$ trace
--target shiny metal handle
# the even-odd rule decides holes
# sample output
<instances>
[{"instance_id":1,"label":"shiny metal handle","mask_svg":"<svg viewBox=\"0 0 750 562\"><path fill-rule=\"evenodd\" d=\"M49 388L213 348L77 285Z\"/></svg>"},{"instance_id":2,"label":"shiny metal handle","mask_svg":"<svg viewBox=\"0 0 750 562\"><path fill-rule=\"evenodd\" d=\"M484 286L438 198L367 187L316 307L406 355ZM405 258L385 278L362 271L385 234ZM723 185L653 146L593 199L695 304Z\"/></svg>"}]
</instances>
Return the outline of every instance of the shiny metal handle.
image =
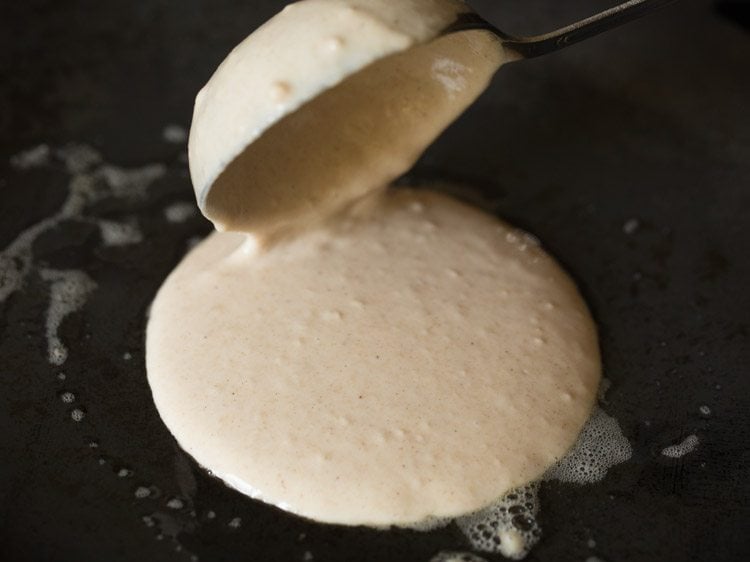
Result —
<instances>
[{"instance_id":1,"label":"shiny metal handle","mask_svg":"<svg viewBox=\"0 0 750 562\"><path fill-rule=\"evenodd\" d=\"M499 37L506 48L514 50L524 58L530 58L546 54L563 48L641 17L677 0L630 0L605 11L557 30L541 35L526 37L514 37L503 32L496 27L475 14L463 14L444 32L449 33L473 29L486 29L492 31Z\"/></svg>"}]
</instances>

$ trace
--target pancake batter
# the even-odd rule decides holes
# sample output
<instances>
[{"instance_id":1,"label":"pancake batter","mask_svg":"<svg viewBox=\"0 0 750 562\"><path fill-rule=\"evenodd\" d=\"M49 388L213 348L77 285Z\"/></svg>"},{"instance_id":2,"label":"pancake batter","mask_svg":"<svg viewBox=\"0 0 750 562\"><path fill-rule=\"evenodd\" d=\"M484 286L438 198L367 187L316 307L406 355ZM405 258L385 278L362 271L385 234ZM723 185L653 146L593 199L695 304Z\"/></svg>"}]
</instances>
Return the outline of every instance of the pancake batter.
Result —
<instances>
[{"instance_id":1,"label":"pancake batter","mask_svg":"<svg viewBox=\"0 0 750 562\"><path fill-rule=\"evenodd\" d=\"M595 327L572 281L532 238L471 207L434 192L385 190L386 184L413 164L423 148L479 95L505 57L495 39L483 31L433 37L463 6L461 2L416 0L396 4L379 0L307 0L282 13L235 49L199 96L190 142L191 169L201 208L219 229L240 231L214 234L187 256L165 283L153 304L147 338L147 373L160 414L183 448L230 486L279 507L323 522L380 526L415 524L431 517L452 517L482 509L512 488L537 478L569 450L590 413L601 374ZM338 62L312 60L320 74L293 62L317 44L334 46ZM301 31L307 50L288 45L289 30ZM286 63L275 67L258 56L262 53ZM268 75L277 68L294 71L283 77Z\"/></svg>"}]
</instances>

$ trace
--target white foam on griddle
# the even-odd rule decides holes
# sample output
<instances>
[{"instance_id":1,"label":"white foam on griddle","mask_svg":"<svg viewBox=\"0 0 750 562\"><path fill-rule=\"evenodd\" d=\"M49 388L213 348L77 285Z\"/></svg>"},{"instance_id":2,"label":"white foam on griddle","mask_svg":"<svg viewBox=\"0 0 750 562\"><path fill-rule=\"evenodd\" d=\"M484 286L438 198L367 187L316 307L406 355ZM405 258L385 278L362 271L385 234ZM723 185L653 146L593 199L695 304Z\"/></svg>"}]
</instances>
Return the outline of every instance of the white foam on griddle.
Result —
<instances>
[{"instance_id":1,"label":"white foam on griddle","mask_svg":"<svg viewBox=\"0 0 750 562\"><path fill-rule=\"evenodd\" d=\"M57 220L53 218L48 218L37 223L24 231L0 253L0 302L6 300L10 295L21 287L31 268L31 247L37 237L57 224Z\"/></svg>"},{"instance_id":2,"label":"white foam on griddle","mask_svg":"<svg viewBox=\"0 0 750 562\"><path fill-rule=\"evenodd\" d=\"M518 560L525 558L541 536L541 529L536 518L540 509L538 493L540 482L534 482L513 490L489 506L475 513L457 518L456 522L471 545L477 551L501 554L507 558ZM545 473L541 481L557 481L582 485L600 482L611 467L629 460L632 455L632 447L615 419L607 414L597 405L583 428L576 442L567 455ZM599 398L604 398L609 381L605 380Z\"/></svg>"},{"instance_id":3,"label":"white foam on griddle","mask_svg":"<svg viewBox=\"0 0 750 562\"><path fill-rule=\"evenodd\" d=\"M512 560L522 560L538 541L541 535L541 530L536 519L539 509L538 492L540 483L531 483L511 491L488 507L469 515L457 518L456 522L474 549L484 552L499 553Z\"/></svg>"},{"instance_id":4,"label":"white foam on griddle","mask_svg":"<svg viewBox=\"0 0 750 562\"><path fill-rule=\"evenodd\" d=\"M134 496L138 499L143 499L147 498L151 495L151 491L149 487L143 486L139 486L135 489L134 494Z\"/></svg>"},{"instance_id":5,"label":"white foam on griddle","mask_svg":"<svg viewBox=\"0 0 750 562\"><path fill-rule=\"evenodd\" d=\"M444 551L439 553L430 560L430 562L487 562L484 558L469 552L464 552Z\"/></svg>"},{"instance_id":6,"label":"white foam on griddle","mask_svg":"<svg viewBox=\"0 0 750 562\"><path fill-rule=\"evenodd\" d=\"M159 163L153 163L139 168L127 169L121 167L108 164L104 164L98 169L96 173L105 180L111 191L111 195L117 198L131 199L144 197L148 188L157 180L164 176L166 172L166 165Z\"/></svg>"},{"instance_id":7,"label":"white foam on griddle","mask_svg":"<svg viewBox=\"0 0 750 562\"><path fill-rule=\"evenodd\" d=\"M680 443L666 447L660 452L664 456L670 458L678 459L694 451L697 447L699 443L698 435L692 434L688 436Z\"/></svg>"},{"instance_id":8,"label":"white foam on griddle","mask_svg":"<svg viewBox=\"0 0 750 562\"><path fill-rule=\"evenodd\" d=\"M50 300L45 321L45 327L49 362L55 365L62 365L68 357L68 349L61 341L58 332L63 320L72 313L77 311L85 304L88 294L96 288L96 283L82 271L74 270L62 270L44 269L40 271L41 278L50 283Z\"/></svg>"},{"instance_id":9,"label":"white foam on griddle","mask_svg":"<svg viewBox=\"0 0 750 562\"><path fill-rule=\"evenodd\" d=\"M143 235L138 226L137 222L133 220L128 222L118 222L103 220L98 222L103 243L107 246L122 246L140 243L143 239Z\"/></svg>"},{"instance_id":10,"label":"white foam on griddle","mask_svg":"<svg viewBox=\"0 0 750 562\"><path fill-rule=\"evenodd\" d=\"M50 303L45 323L49 362L55 365L63 365L68 355L67 347L61 342L57 332L64 317L80 309L95 286L94 282L83 271L45 269L35 263L32 249L35 242L43 234L55 228L63 221L76 221L95 225L99 228L103 246L120 246L139 243L144 239L133 216L122 223L98 217L92 208L96 202L112 198L128 201L141 199L146 196L149 188L166 173L166 166L160 162L130 169L105 163L100 153L90 145L72 144L53 150L46 143L12 156L11 164L15 169L23 170L52 165L54 159L60 162L70 175L66 198L56 212L23 230L0 253L0 303L22 288L30 273L37 270L41 278L50 284Z\"/></svg>"},{"instance_id":11,"label":"white foam on griddle","mask_svg":"<svg viewBox=\"0 0 750 562\"><path fill-rule=\"evenodd\" d=\"M169 124L163 129L162 133L162 137L166 142L174 144L182 144L186 142L188 138L188 134L186 130L179 125L173 124Z\"/></svg>"},{"instance_id":12,"label":"white foam on griddle","mask_svg":"<svg viewBox=\"0 0 750 562\"><path fill-rule=\"evenodd\" d=\"M71 411L70 415L72 420L76 422L82 422L85 416L85 411L80 408L76 408Z\"/></svg>"},{"instance_id":13,"label":"white foam on griddle","mask_svg":"<svg viewBox=\"0 0 750 562\"><path fill-rule=\"evenodd\" d=\"M176 510L180 510L184 508L185 506L184 501L179 498L174 497L168 500L166 504L168 508Z\"/></svg>"},{"instance_id":14,"label":"white foam on griddle","mask_svg":"<svg viewBox=\"0 0 750 562\"><path fill-rule=\"evenodd\" d=\"M100 152L90 146L85 144L71 143L57 150L56 155L64 164L70 174L81 174L104 161Z\"/></svg>"},{"instance_id":15,"label":"white foam on griddle","mask_svg":"<svg viewBox=\"0 0 750 562\"><path fill-rule=\"evenodd\" d=\"M640 225L640 221L636 218L632 218L628 220L623 224L623 232L628 235L632 235L639 229Z\"/></svg>"},{"instance_id":16,"label":"white foam on griddle","mask_svg":"<svg viewBox=\"0 0 750 562\"><path fill-rule=\"evenodd\" d=\"M51 152L48 144L41 144L39 145L28 149L11 156L10 161L11 166L16 169L25 170L43 166L49 164Z\"/></svg>"},{"instance_id":17,"label":"white foam on griddle","mask_svg":"<svg viewBox=\"0 0 750 562\"><path fill-rule=\"evenodd\" d=\"M196 215L196 207L194 203L178 202L168 206L164 210L164 215L168 222L173 223L182 223Z\"/></svg>"},{"instance_id":18,"label":"white foam on griddle","mask_svg":"<svg viewBox=\"0 0 750 562\"><path fill-rule=\"evenodd\" d=\"M574 446L563 459L547 471L543 480L557 480L563 482L582 484L596 483L602 480L611 467L629 460L632 455L632 447L623 434L618 422L597 406L584 426Z\"/></svg>"}]
</instances>

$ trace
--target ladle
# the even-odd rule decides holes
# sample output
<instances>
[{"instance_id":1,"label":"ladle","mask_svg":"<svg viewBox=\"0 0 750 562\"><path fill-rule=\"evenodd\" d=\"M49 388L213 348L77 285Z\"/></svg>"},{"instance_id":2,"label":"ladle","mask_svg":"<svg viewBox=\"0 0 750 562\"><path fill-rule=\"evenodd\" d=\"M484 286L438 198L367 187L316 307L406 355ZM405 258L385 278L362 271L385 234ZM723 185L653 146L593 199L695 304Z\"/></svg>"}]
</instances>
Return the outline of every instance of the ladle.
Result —
<instances>
[{"instance_id":1,"label":"ladle","mask_svg":"<svg viewBox=\"0 0 750 562\"><path fill-rule=\"evenodd\" d=\"M443 30L443 34L453 33L475 29L483 29L491 31L499 37L504 47L516 52L523 58L532 58L552 52L594 36L639 18L677 0L630 0L602 12L567 26L545 34L527 37L517 37L506 34L495 26L475 13L468 13L460 14L456 21Z\"/></svg>"}]
</instances>

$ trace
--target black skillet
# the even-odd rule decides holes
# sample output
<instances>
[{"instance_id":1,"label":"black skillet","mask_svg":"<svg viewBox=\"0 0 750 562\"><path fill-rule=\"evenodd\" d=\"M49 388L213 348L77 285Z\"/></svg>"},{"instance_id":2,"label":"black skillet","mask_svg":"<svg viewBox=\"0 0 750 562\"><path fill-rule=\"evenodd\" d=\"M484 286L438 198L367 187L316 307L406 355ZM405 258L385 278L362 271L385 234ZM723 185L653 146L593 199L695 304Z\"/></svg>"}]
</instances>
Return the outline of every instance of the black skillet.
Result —
<instances>
[{"instance_id":1,"label":"black skillet","mask_svg":"<svg viewBox=\"0 0 750 562\"><path fill-rule=\"evenodd\" d=\"M618 419L635 450L632 460L611 470L602 484L584 487L550 484L543 487L541 521L545 535L528 560L750 560L748 461L748 339L750 267L750 38L746 3L685 0L679 6L555 55L502 68L489 91L426 154L410 175L413 182L438 178L473 183L483 204L538 236L578 280L599 323L606 376L613 381L604 408ZM406 531L385 532L315 525L239 496L206 475L179 451L153 408L144 373L143 334L146 310L158 286L180 258L190 237L207 234L209 226L197 217L177 225L164 221L163 208L193 198L179 146L163 142L160 131L171 121L187 127L193 95L230 48L281 7L282 2L185 1L103 2L37 0L4 4L0 27L0 245L3 249L23 230L59 208L69 177L58 162L22 172L9 166L9 156L44 141L55 147L72 141L93 144L112 162L128 167L163 161L169 170L142 202L101 203L91 212L115 220L135 215L146 238L142 244L119 248L104 248L95 225L70 220L37 240L33 249L36 266L83 269L99 284L84 309L65 320L60 333L71 353L62 370L47 363L43 322L49 289L35 270L0 308L0 559L13 561L248 560L327 560L427 561L439 551L466 548L453 527L425 535ZM484 0L474 6L502 28L532 34L604 9L605 1ZM679 460L664 458L659 451L690 434L700 437L698 449ZM72 391L86 418L74 423L61 391ZM148 499L134 497L140 486L150 489ZM175 497L184 503L181 509L166 506Z\"/></svg>"}]
</instances>

